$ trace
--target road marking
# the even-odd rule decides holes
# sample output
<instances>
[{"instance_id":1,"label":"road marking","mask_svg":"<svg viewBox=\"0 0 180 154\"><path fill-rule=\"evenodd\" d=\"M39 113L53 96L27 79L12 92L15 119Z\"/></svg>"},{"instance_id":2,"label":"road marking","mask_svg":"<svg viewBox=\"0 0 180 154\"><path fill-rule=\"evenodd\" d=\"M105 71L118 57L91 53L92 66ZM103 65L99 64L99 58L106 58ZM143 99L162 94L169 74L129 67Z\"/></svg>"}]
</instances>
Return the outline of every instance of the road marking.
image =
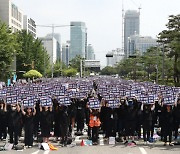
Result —
<instances>
[{"instance_id":1,"label":"road marking","mask_svg":"<svg viewBox=\"0 0 180 154\"><path fill-rule=\"evenodd\" d=\"M147 153L143 147L139 147L140 150L142 154L147 154Z\"/></svg>"},{"instance_id":2,"label":"road marking","mask_svg":"<svg viewBox=\"0 0 180 154\"><path fill-rule=\"evenodd\" d=\"M33 154L38 154L40 150L35 151L37 152L30 153Z\"/></svg>"}]
</instances>

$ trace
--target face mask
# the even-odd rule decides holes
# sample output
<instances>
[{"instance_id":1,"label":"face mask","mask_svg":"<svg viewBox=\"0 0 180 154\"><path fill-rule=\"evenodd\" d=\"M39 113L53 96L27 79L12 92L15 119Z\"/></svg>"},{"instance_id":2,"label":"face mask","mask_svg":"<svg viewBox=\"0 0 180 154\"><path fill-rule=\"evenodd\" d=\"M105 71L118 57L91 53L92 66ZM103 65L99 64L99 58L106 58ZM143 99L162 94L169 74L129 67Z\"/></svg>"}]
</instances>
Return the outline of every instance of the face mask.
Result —
<instances>
[{"instance_id":1,"label":"face mask","mask_svg":"<svg viewBox=\"0 0 180 154\"><path fill-rule=\"evenodd\" d=\"M133 106L133 102L131 101L129 101L128 104L129 106Z\"/></svg>"},{"instance_id":2,"label":"face mask","mask_svg":"<svg viewBox=\"0 0 180 154\"><path fill-rule=\"evenodd\" d=\"M15 109L16 111L16 107L12 107L13 112Z\"/></svg>"}]
</instances>

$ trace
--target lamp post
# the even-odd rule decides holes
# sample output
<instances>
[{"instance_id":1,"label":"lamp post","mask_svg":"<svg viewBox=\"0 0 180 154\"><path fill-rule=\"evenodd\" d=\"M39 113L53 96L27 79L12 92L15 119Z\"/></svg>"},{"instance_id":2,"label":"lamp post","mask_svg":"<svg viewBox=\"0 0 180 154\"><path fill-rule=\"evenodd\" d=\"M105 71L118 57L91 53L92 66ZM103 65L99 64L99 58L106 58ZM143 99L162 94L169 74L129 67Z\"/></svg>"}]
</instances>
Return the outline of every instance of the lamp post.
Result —
<instances>
[{"instance_id":1,"label":"lamp post","mask_svg":"<svg viewBox=\"0 0 180 154\"><path fill-rule=\"evenodd\" d=\"M51 24L53 25L37 25L35 26L42 27L52 28L52 44L53 42L54 34L54 30L55 28L66 27L70 27L75 25L57 25ZM52 47L52 55L51 53L52 61L51 72L51 76L53 79L54 75L54 68L53 55L54 57L53 50L53 44ZM61 56L60 59L61 57L61 65L62 65L62 52L60 56ZM62 71L62 66L61 67L61 73Z\"/></svg>"},{"instance_id":2,"label":"lamp post","mask_svg":"<svg viewBox=\"0 0 180 154\"><path fill-rule=\"evenodd\" d=\"M130 55L129 58L135 58L135 65L134 72L134 76L135 82L137 77L136 73L136 69L137 65L136 58L138 56L134 55Z\"/></svg>"},{"instance_id":3,"label":"lamp post","mask_svg":"<svg viewBox=\"0 0 180 154\"><path fill-rule=\"evenodd\" d=\"M164 68L165 58L165 54L164 49L165 51L164 47L164 43L162 44L163 46L163 50L162 48L163 53L162 66L162 81L164 85L164 75L165 77L164 72Z\"/></svg>"}]
</instances>

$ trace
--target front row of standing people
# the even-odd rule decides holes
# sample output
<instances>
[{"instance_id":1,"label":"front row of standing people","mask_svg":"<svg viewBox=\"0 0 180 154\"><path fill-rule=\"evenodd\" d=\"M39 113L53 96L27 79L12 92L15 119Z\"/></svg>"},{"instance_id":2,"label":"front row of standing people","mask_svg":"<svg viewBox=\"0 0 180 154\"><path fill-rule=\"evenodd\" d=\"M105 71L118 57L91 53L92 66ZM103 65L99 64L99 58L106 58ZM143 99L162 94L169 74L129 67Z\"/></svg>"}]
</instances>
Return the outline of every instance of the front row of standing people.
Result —
<instances>
[{"instance_id":1,"label":"front row of standing people","mask_svg":"<svg viewBox=\"0 0 180 154\"><path fill-rule=\"evenodd\" d=\"M91 139L94 145L98 144L98 136L100 131L104 134L104 138L106 139L112 136L118 139L116 141L122 141L126 144L130 138L135 145L135 136L141 138L141 127L143 130L143 138L145 143L149 143L153 137L155 125L161 128L161 133L159 134L165 145L167 144L167 137L169 137L169 145L172 146L172 136L174 131L175 140L177 139L180 122L180 98L174 106L166 104L163 105L163 100L161 99L153 104L143 104L139 102L135 99L129 99L125 98L121 99L120 104L117 108L109 108L108 102L99 97L99 98L102 103L102 107L99 109L89 109L87 103L89 98L83 99L72 99L72 102L70 106L59 105L56 99L53 99L53 106L49 107L42 107L38 101L35 106L30 108L25 108L19 104L6 105L6 103L1 100L0 105L0 135L1 139L5 139L7 134L6 129L8 127L8 133L10 137L10 143L14 144L15 147L18 143L18 138L22 133L22 129L24 126L25 138L24 143L26 147L32 147L34 137L39 137L38 133L41 132L42 142L49 142L49 138L51 135L52 130L57 140L61 137L60 144L64 145L68 145L68 137L76 135L83 135L84 123L86 123L88 127L88 138ZM77 125L77 132L74 134L75 122Z\"/></svg>"}]
</instances>

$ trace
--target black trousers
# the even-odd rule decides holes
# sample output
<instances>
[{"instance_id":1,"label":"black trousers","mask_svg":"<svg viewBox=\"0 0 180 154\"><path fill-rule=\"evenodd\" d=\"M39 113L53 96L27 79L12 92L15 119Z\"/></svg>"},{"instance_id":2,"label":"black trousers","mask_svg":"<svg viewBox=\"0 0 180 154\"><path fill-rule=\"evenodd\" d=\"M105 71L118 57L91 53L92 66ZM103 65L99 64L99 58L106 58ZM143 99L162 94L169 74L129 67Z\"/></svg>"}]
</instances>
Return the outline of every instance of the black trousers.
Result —
<instances>
[{"instance_id":1,"label":"black trousers","mask_svg":"<svg viewBox=\"0 0 180 154\"><path fill-rule=\"evenodd\" d=\"M29 126L31 125L25 125L24 129L25 127L25 138L24 143L25 141L25 146L32 146L33 144L33 125Z\"/></svg>"},{"instance_id":2,"label":"black trousers","mask_svg":"<svg viewBox=\"0 0 180 154\"><path fill-rule=\"evenodd\" d=\"M6 126L4 123L0 123L0 140L3 136L3 139L5 139L7 135Z\"/></svg>"},{"instance_id":3,"label":"black trousers","mask_svg":"<svg viewBox=\"0 0 180 154\"><path fill-rule=\"evenodd\" d=\"M88 137L91 138L92 136L92 129L89 125L88 127Z\"/></svg>"},{"instance_id":4,"label":"black trousers","mask_svg":"<svg viewBox=\"0 0 180 154\"><path fill-rule=\"evenodd\" d=\"M126 124L125 131L125 135L128 136L135 136L135 131L136 123L133 121L127 121Z\"/></svg>"},{"instance_id":5,"label":"black trousers","mask_svg":"<svg viewBox=\"0 0 180 154\"><path fill-rule=\"evenodd\" d=\"M172 142L172 129L173 131L172 127L168 126L164 128L164 134L163 132L164 136L164 142L167 142L167 136L169 136L169 142Z\"/></svg>"},{"instance_id":6,"label":"black trousers","mask_svg":"<svg viewBox=\"0 0 180 154\"><path fill-rule=\"evenodd\" d=\"M60 130L61 134L60 132L62 140L61 141L62 144L67 144L68 132L69 125L67 124L62 125L64 124L60 124Z\"/></svg>"},{"instance_id":7,"label":"black trousers","mask_svg":"<svg viewBox=\"0 0 180 154\"><path fill-rule=\"evenodd\" d=\"M76 119L77 123L77 132L80 131L82 131L84 128L84 116L80 115L77 115Z\"/></svg>"},{"instance_id":8,"label":"black trousers","mask_svg":"<svg viewBox=\"0 0 180 154\"><path fill-rule=\"evenodd\" d=\"M144 122L143 125L143 135L144 141L149 141L150 139L150 133L152 125L152 122Z\"/></svg>"},{"instance_id":9,"label":"black trousers","mask_svg":"<svg viewBox=\"0 0 180 154\"><path fill-rule=\"evenodd\" d=\"M93 144L94 142L98 142L99 128L100 127L92 127L92 140Z\"/></svg>"},{"instance_id":10,"label":"black trousers","mask_svg":"<svg viewBox=\"0 0 180 154\"><path fill-rule=\"evenodd\" d=\"M18 144L18 140L20 129L18 126L12 126L8 127L8 132L10 136L10 143L16 145Z\"/></svg>"},{"instance_id":11,"label":"black trousers","mask_svg":"<svg viewBox=\"0 0 180 154\"><path fill-rule=\"evenodd\" d=\"M180 123L179 121L178 121L174 123L174 129L175 133L174 136L175 134L175 139L177 139L178 135L178 131Z\"/></svg>"}]
</instances>

